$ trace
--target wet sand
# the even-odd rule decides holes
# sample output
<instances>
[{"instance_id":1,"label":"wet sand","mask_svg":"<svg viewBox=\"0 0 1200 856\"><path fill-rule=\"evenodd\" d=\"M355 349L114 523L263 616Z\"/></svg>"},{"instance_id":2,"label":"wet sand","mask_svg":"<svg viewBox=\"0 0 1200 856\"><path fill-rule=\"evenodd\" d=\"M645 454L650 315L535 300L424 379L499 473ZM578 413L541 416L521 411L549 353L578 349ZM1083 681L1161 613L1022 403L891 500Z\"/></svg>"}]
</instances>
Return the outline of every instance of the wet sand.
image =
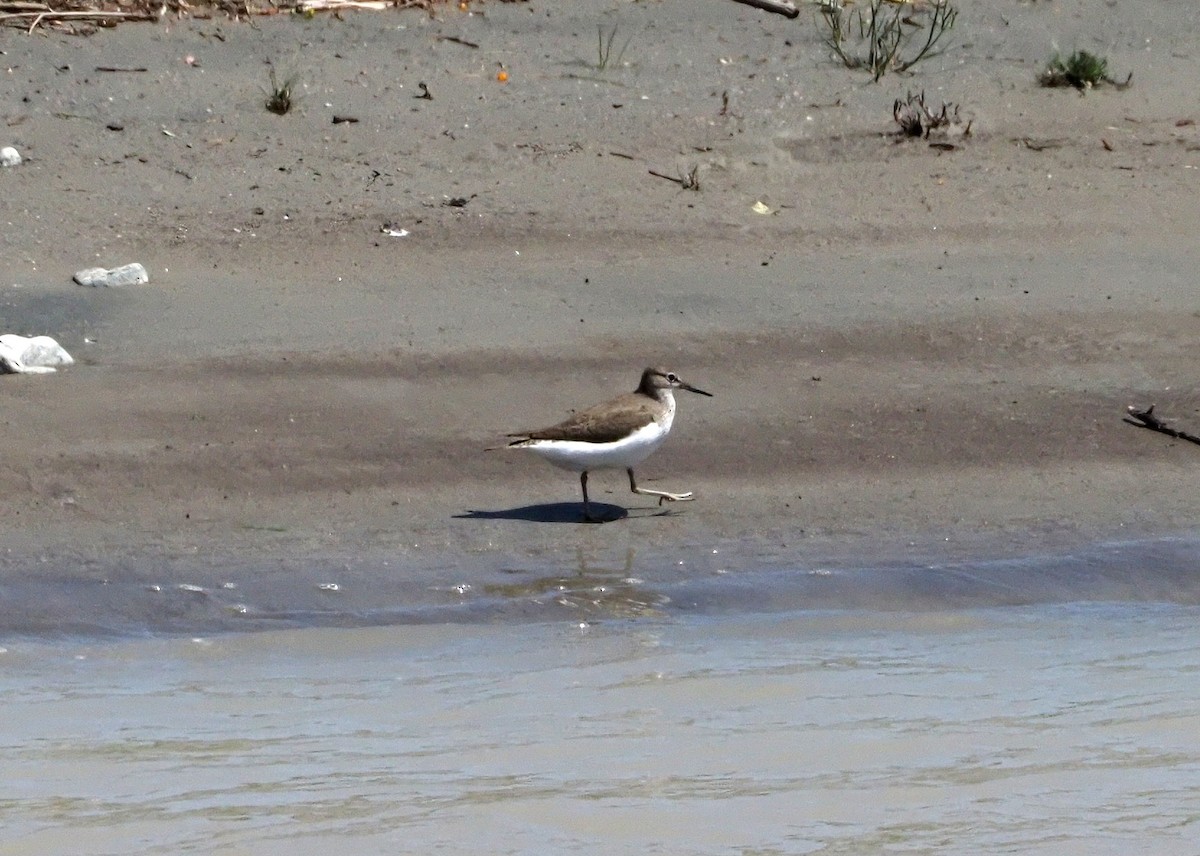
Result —
<instances>
[{"instance_id":1,"label":"wet sand","mask_svg":"<svg viewBox=\"0 0 1200 856\"><path fill-rule=\"evenodd\" d=\"M1126 405L1156 403L1160 415L1200 428L1195 184L1200 157L1194 98L1200 9L1179 1L1154 19L1101 2L965 3L948 53L877 85L829 60L808 13L793 22L729 3L657 3L485 4L471 14L413 12L120 26L88 37L0 31L9 84L0 101L5 137L28 161L0 174L0 319L5 332L55 335L81 362L56 376L0 378L6 445L0 472L0 578L154 579L178 565L198 584L215 584L237 568L345 567L361 560L411 581L469 581L511 566L573 566L581 555L637 553L646 564L747 569L849 556L1008 555L1195 530L1193 487L1200 449L1122 424ZM483 450L509 431L632 388L645 364L666 364L716 396L683 398L673 438L638 474L648 486L696 491L697 501L662 509L626 491L620 474L595 475L593 498L629 514L606 526L578 526L578 481L536 460ZM952 152L892 137L891 100L916 89L961 104L975 131ZM1135 72L1133 88L1078 93L1040 89L1033 80L1056 43L1105 52L1115 73ZM71 285L75 269L138 260L150 270L151 284L115 293ZM281 118L261 109L268 60L301 82L298 110ZM593 68L598 23L633 36L622 67ZM647 174L695 168L702 183L697 193ZM413 98L423 81L434 99Z\"/></svg>"}]
</instances>

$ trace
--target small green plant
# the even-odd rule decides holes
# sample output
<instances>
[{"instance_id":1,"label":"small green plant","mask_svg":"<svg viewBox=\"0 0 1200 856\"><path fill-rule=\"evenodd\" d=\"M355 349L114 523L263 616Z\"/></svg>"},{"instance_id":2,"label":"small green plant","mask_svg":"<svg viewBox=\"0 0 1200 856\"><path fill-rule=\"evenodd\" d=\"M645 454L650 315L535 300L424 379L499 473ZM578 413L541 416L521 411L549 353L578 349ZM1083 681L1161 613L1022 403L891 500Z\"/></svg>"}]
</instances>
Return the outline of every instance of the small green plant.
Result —
<instances>
[{"instance_id":1,"label":"small green plant","mask_svg":"<svg viewBox=\"0 0 1200 856\"><path fill-rule=\"evenodd\" d=\"M840 0L821 0L820 13L825 29L824 43L849 69L864 68L871 73L873 80L877 81L888 71L905 72L927 57L936 55L934 48L953 27L958 15L957 9L947 0L933 0L920 11L913 11L912 5L892 4L888 10L886 0L867 0L866 7L849 13ZM925 29L924 42L913 52L908 49L914 40L907 27ZM854 49L848 44L853 40L862 44ZM918 20L919 15L925 18L923 23ZM860 52L865 45L865 54Z\"/></svg>"},{"instance_id":2,"label":"small green plant","mask_svg":"<svg viewBox=\"0 0 1200 856\"><path fill-rule=\"evenodd\" d=\"M1132 78L1132 72L1124 82L1113 80L1108 73L1107 59L1082 50L1077 50L1065 59L1056 53L1039 76L1040 85L1051 87L1061 87L1070 86L1084 92L1104 82L1119 88L1124 88L1130 85Z\"/></svg>"},{"instance_id":3,"label":"small green plant","mask_svg":"<svg viewBox=\"0 0 1200 856\"><path fill-rule=\"evenodd\" d=\"M281 116L287 114L294 105L294 96L293 91L298 81L298 75L294 74L287 77L282 82L278 80L273 66L269 70L269 88L266 92L265 108L270 112Z\"/></svg>"},{"instance_id":4,"label":"small green plant","mask_svg":"<svg viewBox=\"0 0 1200 856\"><path fill-rule=\"evenodd\" d=\"M624 55L632 39L632 34L625 39L615 57L613 55L613 48L619 28L615 25L606 33L603 26L599 24L597 28L598 38L598 51L596 67L598 71L604 72L612 64L620 65Z\"/></svg>"}]
</instances>

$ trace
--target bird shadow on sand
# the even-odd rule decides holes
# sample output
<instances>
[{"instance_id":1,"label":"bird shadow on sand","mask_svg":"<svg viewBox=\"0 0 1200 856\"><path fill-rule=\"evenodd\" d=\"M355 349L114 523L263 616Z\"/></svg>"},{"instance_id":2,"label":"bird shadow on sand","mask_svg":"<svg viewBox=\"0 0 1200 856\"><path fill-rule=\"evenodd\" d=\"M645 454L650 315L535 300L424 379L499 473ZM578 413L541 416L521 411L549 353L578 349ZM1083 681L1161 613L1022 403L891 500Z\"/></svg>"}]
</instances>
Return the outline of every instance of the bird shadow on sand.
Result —
<instances>
[{"instance_id":1,"label":"bird shadow on sand","mask_svg":"<svg viewBox=\"0 0 1200 856\"><path fill-rule=\"evenodd\" d=\"M505 509L487 510L470 510L452 516L456 519L481 520L507 520L546 523L583 523L583 508L581 503L567 503L563 502L522 506ZM599 518L599 522L613 522L631 517L656 516L665 516L675 513L670 510L656 510L650 515L643 513L646 509L630 509L610 504L592 502L591 509L593 516Z\"/></svg>"}]
</instances>

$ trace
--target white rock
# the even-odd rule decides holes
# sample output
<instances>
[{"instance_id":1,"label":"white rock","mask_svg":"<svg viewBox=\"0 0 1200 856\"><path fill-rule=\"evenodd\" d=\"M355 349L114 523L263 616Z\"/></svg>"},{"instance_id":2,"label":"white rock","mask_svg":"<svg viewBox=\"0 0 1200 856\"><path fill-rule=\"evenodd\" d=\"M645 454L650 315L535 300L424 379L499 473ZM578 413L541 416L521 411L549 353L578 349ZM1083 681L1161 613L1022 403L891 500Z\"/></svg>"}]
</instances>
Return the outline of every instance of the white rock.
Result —
<instances>
[{"instance_id":1,"label":"white rock","mask_svg":"<svg viewBox=\"0 0 1200 856\"><path fill-rule=\"evenodd\" d=\"M74 274L73 280L80 285L100 287L119 287L131 285L145 284L149 281L147 272L142 264L132 263L114 269L94 268L82 270Z\"/></svg>"},{"instance_id":2,"label":"white rock","mask_svg":"<svg viewBox=\"0 0 1200 856\"><path fill-rule=\"evenodd\" d=\"M0 166L10 167L19 165L22 161L22 157L16 148L8 146L0 149Z\"/></svg>"},{"instance_id":3,"label":"white rock","mask_svg":"<svg viewBox=\"0 0 1200 856\"><path fill-rule=\"evenodd\" d=\"M2 334L0 338L0 372L11 373L45 373L54 372L57 367L73 365L74 360L54 339L48 336L26 337L15 334Z\"/></svg>"}]
</instances>

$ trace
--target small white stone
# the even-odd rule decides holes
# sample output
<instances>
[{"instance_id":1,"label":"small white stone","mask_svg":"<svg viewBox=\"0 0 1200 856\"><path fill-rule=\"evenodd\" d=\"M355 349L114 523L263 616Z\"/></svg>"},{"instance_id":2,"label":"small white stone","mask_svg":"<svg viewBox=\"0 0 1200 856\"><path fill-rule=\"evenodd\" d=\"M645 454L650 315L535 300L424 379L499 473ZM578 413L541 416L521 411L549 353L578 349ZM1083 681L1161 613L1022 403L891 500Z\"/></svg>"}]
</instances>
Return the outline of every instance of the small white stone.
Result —
<instances>
[{"instance_id":1,"label":"small white stone","mask_svg":"<svg viewBox=\"0 0 1200 856\"><path fill-rule=\"evenodd\" d=\"M139 263L132 263L112 269L107 269L98 267L82 270L76 273L73 278L79 285L99 287L119 287L149 283L149 278L144 266Z\"/></svg>"},{"instance_id":2,"label":"small white stone","mask_svg":"<svg viewBox=\"0 0 1200 856\"><path fill-rule=\"evenodd\" d=\"M0 148L0 166L11 167L21 164L22 158L17 149L10 146Z\"/></svg>"},{"instance_id":3,"label":"small white stone","mask_svg":"<svg viewBox=\"0 0 1200 856\"><path fill-rule=\"evenodd\" d=\"M2 334L0 338L0 373L47 373L55 371L57 367L73 365L74 360L54 339L48 336L25 337L15 334Z\"/></svg>"}]
</instances>

